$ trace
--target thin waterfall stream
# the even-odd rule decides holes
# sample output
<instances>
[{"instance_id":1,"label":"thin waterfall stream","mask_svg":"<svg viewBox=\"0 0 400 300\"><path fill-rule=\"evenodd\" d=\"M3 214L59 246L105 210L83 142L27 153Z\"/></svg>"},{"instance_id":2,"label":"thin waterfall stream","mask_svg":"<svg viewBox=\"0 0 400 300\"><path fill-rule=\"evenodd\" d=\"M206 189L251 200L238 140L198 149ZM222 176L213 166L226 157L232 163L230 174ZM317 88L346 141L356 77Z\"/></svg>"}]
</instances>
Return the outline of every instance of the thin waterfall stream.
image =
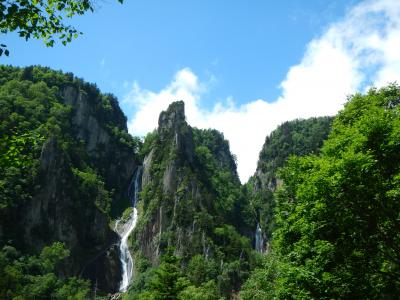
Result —
<instances>
[{"instance_id":1,"label":"thin waterfall stream","mask_svg":"<svg viewBox=\"0 0 400 300\"><path fill-rule=\"evenodd\" d=\"M135 228L137 220L137 215L136 202L140 191L141 183L142 167L138 166L135 171L130 185L128 190L128 194L131 201L132 207L132 211L126 221L119 219L115 222L114 230L120 237L120 242L119 246L120 254L120 259L122 267L122 279L119 288L119 292L125 292L131 282L133 271L133 260L129 248L128 240L129 236Z\"/></svg>"},{"instance_id":2,"label":"thin waterfall stream","mask_svg":"<svg viewBox=\"0 0 400 300\"><path fill-rule=\"evenodd\" d=\"M257 223L257 225L255 233L255 249L256 251L261 253L263 252L263 248L264 240L262 234L262 230L259 223Z\"/></svg>"}]
</instances>

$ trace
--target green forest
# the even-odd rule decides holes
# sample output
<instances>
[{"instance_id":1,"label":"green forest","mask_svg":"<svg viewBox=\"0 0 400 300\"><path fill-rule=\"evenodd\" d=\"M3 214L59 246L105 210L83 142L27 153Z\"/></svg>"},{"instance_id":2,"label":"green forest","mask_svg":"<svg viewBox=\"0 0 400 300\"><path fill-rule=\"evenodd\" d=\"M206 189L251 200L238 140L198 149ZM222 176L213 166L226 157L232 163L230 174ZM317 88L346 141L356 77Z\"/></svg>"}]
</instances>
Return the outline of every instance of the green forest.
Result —
<instances>
[{"instance_id":1,"label":"green forest","mask_svg":"<svg viewBox=\"0 0 400 300\"><path fill-rule=\"evenodd\" d=\"M224 135L215 129L198 129L187 124L184 101L175 102L159 115L158 128L143 138L128 134L127 120L114 95L102 93L97 87L72 74L37 66L21 68L2 65L0 73L0 299L95 299L181 300L348 299L398 299L400 292L400 87L396 84L351 95L337 116L290 120L281 124L265 138L254 175L244 185L239 180L235 158ZM121 288L120 284L127 273L129 286ZM123 238L124 234L128 251L123 257Z\"/></svg>"},{"instance_id":2,"label":"green forest","mask_svg":"<svg viewBox=\"0 0 400 300\"><path fill-rule=\"evenodd\" d=\"M399 220L400 204L399 200L400 118L399 114L400 92L398 85L391 85L380 90L372 89L365 95L357 94L351 97L341 112L335 117L330 134L319 153L301 157L295 156L290 157L285 166L278 171L278 175L282 180L282 185L275 193L274 226L271 251L263 257L262 265L254 271L244 285L241 292L243 299L398 299L400 285L399 252L400 241Z\"/></svg>"}]
</instances>

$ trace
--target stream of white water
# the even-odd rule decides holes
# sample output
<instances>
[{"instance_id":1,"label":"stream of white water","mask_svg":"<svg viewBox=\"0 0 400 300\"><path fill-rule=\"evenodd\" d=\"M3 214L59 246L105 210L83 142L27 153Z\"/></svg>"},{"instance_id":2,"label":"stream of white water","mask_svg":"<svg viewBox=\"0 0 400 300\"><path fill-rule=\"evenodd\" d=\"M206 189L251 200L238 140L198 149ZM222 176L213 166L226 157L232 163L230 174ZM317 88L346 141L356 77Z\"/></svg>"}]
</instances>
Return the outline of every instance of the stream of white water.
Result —
<instances>
[{"instance_id":1,"label":"stream of white water","mask_svg":"<svg viewBox=\"0 0 400 300\"><path fill-rule=\"evenodd\" d=\"M135 227L137 219L137 211L134 207L133 210L128 220L122 226L120 220L117 220L114 230L119 234L121 239L119 245L120 255L120 259L122 267L122 280L119 289L122 293L126 291L130 283L132 277L133 269L133 260L129 250L128 239L129 236Z\"/></svg>"},{"instance_id":2,"label":"stream of white water","mask_svg":"<svg viewBox=\"0 0 400 300\"><path fill-rule=\"evenodd\" d=\"M120 259L122 267L122 280L119 287L119 292L125 292L131 282L133 271L133 260L129 248L128 240L129 236L135 228L137 220L137 209L135 208L139 193L141 184L140 179L141 181L142 169L140 165L136 170L134 177L131 184L129 188L128 194L133 194L130 195L132 206L132 211L129 217L126 221L122 221L121 219L117 220L114 227L114 231L120 236L120 242L119 246L120 254ZM133 193L130 191L133 190Z\"/></svg>"}]
</instances>

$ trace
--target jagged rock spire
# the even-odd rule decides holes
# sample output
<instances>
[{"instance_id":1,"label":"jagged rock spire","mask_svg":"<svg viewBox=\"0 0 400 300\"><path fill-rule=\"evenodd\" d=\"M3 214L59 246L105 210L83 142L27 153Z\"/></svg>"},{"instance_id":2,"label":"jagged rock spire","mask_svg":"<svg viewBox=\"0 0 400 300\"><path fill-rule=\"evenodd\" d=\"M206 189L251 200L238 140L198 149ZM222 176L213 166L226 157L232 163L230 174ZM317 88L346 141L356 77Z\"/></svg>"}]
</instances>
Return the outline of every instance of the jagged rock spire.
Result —
<instances>
[{"instance_id":1,"label":"jagged rock spire","mask_svg":"<svg viewBox=\"0 0 400 300\"><path fill-rule=\"evenodd\" d=\"M160 143L166 143L164 148L168 148L172 144L172 149L177 155L178 159L186 161L192 164L194 159L194 145L192 131L189 125L187 124L185 114L185 105L183 101L177 101L170 104L167 110L162 112L159 117L158 127L159 139Z\"/></svg>"},{"instance_id":2,"label":"jagged rock spire","mask_svg":"<svg viewBox=\"0 0 400 300\"><path fill-rule=\"evenodd\" d=\"M158 130L162 132L162 131L167 130L177 130L180 126L184 125L188 126L187 125L185 118L185 105L183 101L178 101L171 103L166 111L161 112L158 123L159 128Z\"/></svg>"}]
</instances>

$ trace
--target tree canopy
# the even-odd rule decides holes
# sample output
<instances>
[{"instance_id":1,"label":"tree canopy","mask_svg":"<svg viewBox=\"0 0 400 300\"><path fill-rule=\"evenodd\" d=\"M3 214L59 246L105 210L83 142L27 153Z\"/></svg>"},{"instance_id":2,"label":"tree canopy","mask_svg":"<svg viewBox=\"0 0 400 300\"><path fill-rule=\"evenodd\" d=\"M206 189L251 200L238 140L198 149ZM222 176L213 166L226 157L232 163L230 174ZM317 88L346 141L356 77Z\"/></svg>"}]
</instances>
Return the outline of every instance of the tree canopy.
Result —
<instances>
[{"instance_id":1,"label":"tree canopy","mask_svg":"<svg viewBox=\"0 0 400 300\"><path fill-rule=\"evenodd\" d=\"M400 204L399 200L400 182L400 88L395 84L378 90L372 88L366 95L356 94L350 100L334 121L332 132L321 150L321 154L302 157L292 157L285 168L281 171L283 186L277 193L276 210L276 229L273 235L274 239L272 252L266 256L264 266L256 270L242 291L243 299L397 299L400 292L400 224L399 220Z\"/></svg>"},{"instance_id":2,"label":"tree canopy","mask_svg":"<svg viewBox=\"0 0 400 300\"><path fill-rule=\"evenodd\" d=\"M73 26L64 23L65 18L70 18L76 15L82 15L88 11L94 11L94 2L89 0L3 0L0 4L0 32L4 34L7 33L17 31L19 36L27 40L31 38L41 39L45 42L46 46L52 47L58 38L64 46L82 33ZM0 56L4 53L7 57L10 53L6 45L0 44ZM124 0L118 0L121 4Z\"/></svg>"},{"instance_id":3,"label":"tree canopy","mask_svg":"<svg viewBox=\"0 0 400 300\"><path fill-rule=\"evenodd\" d=\"M13 247L6 245L0 251L0 299L60 299L81 300L88 298L89 290L89 282L73 277L66 278L62 279L56 275L57 269L62 262L69 254L69 252L62 243L57 242L50 246L44 247L39 255L23 255Z\"/></svg>"}]
</instances>

